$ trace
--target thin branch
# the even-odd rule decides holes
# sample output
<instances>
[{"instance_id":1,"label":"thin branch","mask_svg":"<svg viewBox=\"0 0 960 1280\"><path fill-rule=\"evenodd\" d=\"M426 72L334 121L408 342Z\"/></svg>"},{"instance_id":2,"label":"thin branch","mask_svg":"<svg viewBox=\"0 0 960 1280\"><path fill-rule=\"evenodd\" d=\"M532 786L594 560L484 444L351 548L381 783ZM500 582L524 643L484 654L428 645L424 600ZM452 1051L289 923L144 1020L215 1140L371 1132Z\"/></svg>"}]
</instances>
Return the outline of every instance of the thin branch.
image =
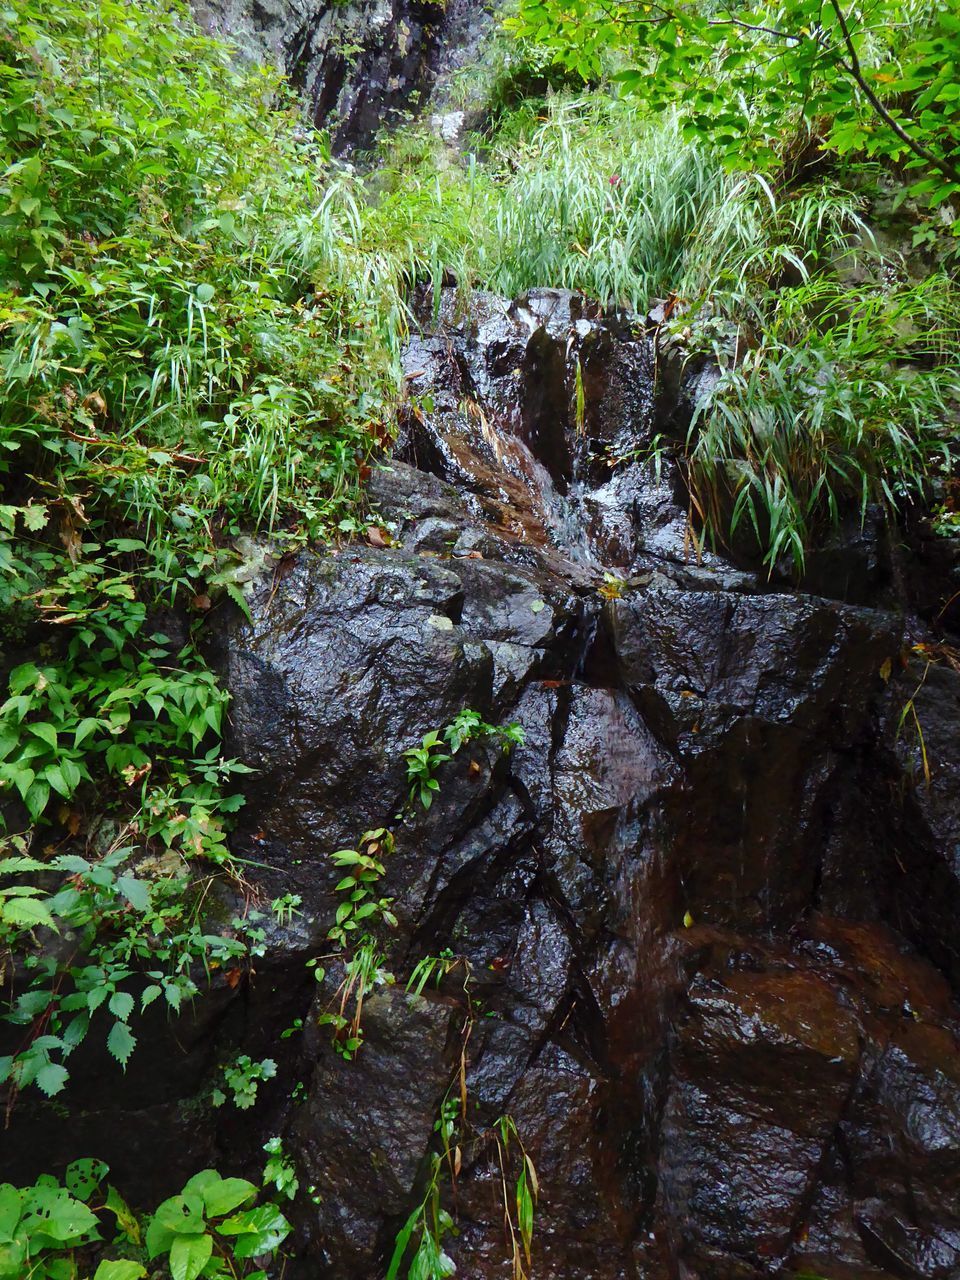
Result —
<instances>
[{"instance_id":1,"label":"thin branch","mask_svg":"<svg viewBox=\"0 0 960 1280\"><path fill-rule=\"evenodd\" d=\"M952 182L960 184L960 170L912 137L888 111L864 77L856 50L843 12L837 0L829 0L837 17L849 58L848 62L841 59L840 63L862 91L873 109L914 154L923 159Z\"/></svg>"}]
</instances>

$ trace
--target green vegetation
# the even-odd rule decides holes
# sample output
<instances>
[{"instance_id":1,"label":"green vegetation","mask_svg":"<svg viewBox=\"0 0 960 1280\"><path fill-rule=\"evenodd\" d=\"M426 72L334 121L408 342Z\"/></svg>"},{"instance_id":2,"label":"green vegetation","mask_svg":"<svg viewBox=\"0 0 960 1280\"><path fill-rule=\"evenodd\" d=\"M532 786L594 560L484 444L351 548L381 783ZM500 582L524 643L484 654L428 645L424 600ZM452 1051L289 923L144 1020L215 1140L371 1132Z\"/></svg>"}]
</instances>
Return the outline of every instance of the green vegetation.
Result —
<instances>
[{"instance_id":1,"label":"green vegetation","mask_svg":"<svg viewBox=\"0 0 960 1280\"><path fill-rule=\"evenodd\" d=\"M406 763L409 788L409 804L414 805L418 800L423 809L429 809L440 784L436 775L443 764L449 761L470 741L487 738L494 739L504 752L508 752L513 745L522 745L524 739L521 727L516 723L499 726L487 724L475 710L465 707L445 729L430 732L423 737L420 746L408 749L403 753Z\"/></svg>"},{"instance_id":2,"label":"green vegetation","mask_svg":"<svg viewBox=\"0 0 960 1280\"><path fill-rule=\"evenodd\" d=\"M252 1260L273 1257L291 1230L289 1224L273 1203L254 1204L259 1194L257 1186L240 1178L225 1178L211 1168L194 1175L179 1194L161 1203L153 1214L137 1215L105 1180L110 1169L101 1161L81 1158L67 1167L63 1185L50 1175L41 1176L33 1187L18 1188L8 1183L0 1185L0 1278L6 1280L73 1280L80 1275L97 1280L142 1280L149 1273L157 1276L157 1265L174 1280L241 1280L265 1280L266 1272Z\"/></svg>"},{"instance_id":3,"label":"green vegetation","mask_svg":"<svg viewBox=\"0 0 960 1280\"><path fill-rule=\"evenodd\" d=\"M864 157L906 169L909 194L922 197L935 209L960 192L960 96L954 72L960 53L960 18L947 7L927 0L885 0L866 6L839 0L782 0L777 4L706 4L698 0L681 0L673 5L622 0L609 5L587 0L520 0L519 13L509 24L519 34L549 50L555 60L589 80L612 72L617 83L641 94L653 113L678 103L687 139L711 142L730 167L782 171L784 166L810 164L809 150Z\"/></svg>"},{"instance_id":4,"label":"green vegetation","mask_svg":"<svg viewBox=\"0 0 960 1280\"><path fill-rule=\"evenodd\" d=\"M641 313L658 300L657 350L717 366L685 436L658 439L643 457L678 460L687 479L695 537L736 545L774 569L802 573L808 552L843 519L937 501L942 529L960 524L949 498L958 421L960 126L960 21L941 5L887 0L867 11L833 1L790 0L774 9L573 0L521 0L511 23L520 42L496 45L489 67L461 86L467 103L485 95L466 157L453 154L424 126L384 139L364 179L333 160L275 74L235 63L227 46L202 36L177 1L20 0L0 13L0 195L0 633L4 689L0 699L0 960L16 972L9 1013L19 1046L0 1061L10 1108L24 1089L69 1100L70 1057L92 1032L124 1069L137 1046L137 1017L155 1002L175 1016L215 969L238 981L264 947L266 915L232 907L246 872L228 845L245 766L222 755L228 697L203 657L203 630L225 605L246 611L244 584L263 555L364 533L363 478L392 430L409 291L424 280L515 295L535 286L566 287ZM0 1276L139 1280L149 1260L179 1280L265 1275L251 1259L277 1251L289 1227L251 1184L204 1171L142 1224L89 1160L29 1188L0 1187ZM515 1278L529 1267L537 1175L509 1118L475 1131L461 1073L441 1107L421 1199L400 1232L388 1275L429 1279L453 1274L442 1180L456 1181L463 1144L497 1153ZM321 1018L344 1060L362 1051L362 1004L373 987L392 982L386 931L396 926L395 901L380 894L396 835L386 826L329 855L341 874L318 980L336 963L339 983ZM405 752L408 818L430 808L449 760L473 741L508 751L523 735L467 709ZM241 1054L226 1064L210 1102L251 1108L277 1065ZM463 969L464 1045L476 1013L466 960L447 952L417 962L406 985L411 1000ZM265 1182L293 1200L298 1175L277 1137L266 1144ZM278 928L300 916L300 896L281 892L269 906ZM609 573L600 591L614 598L629 585ZM577 378L577 421L585 418L583 380Z\"/></svg>"},{"instance_id":5,"label":"green vegetation","mask_svg":"<svg viewBox=\"0 0 960 1280\"><path fill-rule=\"evenodd\" d=\"M224 698L191 639L174 641L155 624L159 607L179 607L198 620L227 592L240 604L238 535L261 529L281 544L351 528L361 472L387 421L402 314L392 274L362 249L357 195L327 161L320 142L303 138L275 76L231 67L227 49L196 34L180 11L162 3L82 5L56 0L4 13L3 215L0 219L0 388L4 411L1 460L7 493L0 514L6 640L11 647L41 645L45 660L16 667L0 715L0 782L20 796L30 822L51 822L107 804L135 817L144 838L195 856L224 860L225 783L236 767L218 757Z\"/></svg>"},{"instance_id":6,"label":"green vegetation","mask_svg":"<svg viewBox=\"0 0 960 1280\"><path fill-rule=\"evenodd\" d=\"M712 541L753 545L771 568L786 561L802 572L807 550L847 514L860 515L875 501L891 511L931 491L931 482L952 470L960 382L954 354L960 337L960 291L946 266L914 279L897 258L884 257L870 223L877 174L866 163L845 185L828 170L804 183L787 174L730 172L717 148L685 141L680 108L654 118L648 105L597 91L588 97L556 96L520 135L507 129L484 141L486 164L470 164L465 175L425 139L395 143L380 181L384 195L371 217L395 232L404 214L421 228L419 270L435 275L451 269L465 285L485 284L510 296L543 283L578 289L605 302L643 309L655 297L668 301L660 331L681 355L712 357L725 373L710 396L699 406L687 439L657 441L656 456L669 450L685 465L696 527ZM915 229L921 246L928 245L931 223L921 217Z\"/></svg>"}]
</instances>

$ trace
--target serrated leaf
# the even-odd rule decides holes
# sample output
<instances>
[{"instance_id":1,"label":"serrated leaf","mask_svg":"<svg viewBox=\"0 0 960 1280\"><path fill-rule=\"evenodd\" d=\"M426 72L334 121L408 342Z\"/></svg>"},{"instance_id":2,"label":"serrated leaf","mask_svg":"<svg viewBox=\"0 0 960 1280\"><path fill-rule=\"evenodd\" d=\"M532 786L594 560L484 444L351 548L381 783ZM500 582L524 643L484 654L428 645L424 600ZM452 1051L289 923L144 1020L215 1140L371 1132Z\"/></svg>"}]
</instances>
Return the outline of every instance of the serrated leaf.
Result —
<instances>
[{"instance_id":1,"label":"serrated leaf","mask_svg":"<svg viewBox=\"0 0 960 1280\"><path fill-rule=\"evenodd\" d=\"M123 1022L127 1021L134 1008L134 996L128 992L122 991L115 991L111 997L108 1006L109 1010L117 1018Z\"/></svg>"},{"instance_id":2,"label":"serrated leaf","mask_svg":"<svg viewBox=\"0 0 960 1280\"><path fill-rule=\"evenodd\" d=\"M125 1022L117 1021L113 1026L107 1038L107 1049L124 1068L128 1061L136 1044L136 1039Z\"/></svg>"},{"instance_id":3,"label":"serrated leaf","mask_svg":"<svg viewBox=\"0 0 960 1280\"><path fill-rule=\"evenodd\" d=\"M134 909L141 912L149 911L151 903L150 887L147 882L133 875L127 874L117 877L116 887Z\"/></svg>"},{"instance_id":4,"label":"serrated leaf","mask_svg":"<svg viewBox=\"0 0 960 1280\"><path fill-rule=\"evenodd\" d=\"M0 902L0 920L7 924L26 929L42 926L60 932L48 908L41 902L32 898L19 897L15 899L5 897Z\"/></svg>"},{"instance_id":5,"label":"serrated leaf","mask_svg":"<svg viewBox=\"0 0 960 1280\"><path fill-rule=\"evenodd\" d=\"M37 1085L46 1096L51 1097L63 1090L69 1077L69 1071L59 1063L49 1063L37 1072L35 1079Z\"/></svg>"}]
</instances>

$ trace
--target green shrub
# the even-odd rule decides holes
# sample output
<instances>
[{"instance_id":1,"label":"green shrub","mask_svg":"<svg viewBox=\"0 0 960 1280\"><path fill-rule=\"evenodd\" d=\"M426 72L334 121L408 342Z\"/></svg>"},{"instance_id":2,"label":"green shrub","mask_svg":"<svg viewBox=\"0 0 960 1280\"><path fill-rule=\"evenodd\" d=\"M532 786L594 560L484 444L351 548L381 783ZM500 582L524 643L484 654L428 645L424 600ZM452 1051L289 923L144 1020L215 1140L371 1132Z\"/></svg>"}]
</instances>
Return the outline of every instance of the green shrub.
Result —
<instances>
[{"instance_id":1,"label":"green shrub","mask_svg":"<svg viewBox=\"0 0 960 1280\"><path fill-rule=\"evenodd\" d=\"M150 610L161 601L193 608L197 618L225 591L242 604L233 536L258 528L291 540L327 534L352 516L366 459L382 434L396 386L395 361L404 315L389 263L375 261L363 245L359 199L346 178L331 168L320 140L306 138L275 74L232 64L228 48L199 34L179 4L153 0L132 7L107 0L92 10L71 0L29 0L2 15L3 171L0 180L0 473L6 493L0 511L0 600L8 640L42 642L45 660L17 670L0 717L0 782L20 795L33 822L101 785L100 803L118 795L116 780L137 773L150 784L134 791L145 812L180 797L187 822L143 832L191 853L223 854L220 790L203 782L219 736L224 698L194 648L157 640ZM200 796L206 815L198 827L188 816Z\"/></svg>"}]
</instances>

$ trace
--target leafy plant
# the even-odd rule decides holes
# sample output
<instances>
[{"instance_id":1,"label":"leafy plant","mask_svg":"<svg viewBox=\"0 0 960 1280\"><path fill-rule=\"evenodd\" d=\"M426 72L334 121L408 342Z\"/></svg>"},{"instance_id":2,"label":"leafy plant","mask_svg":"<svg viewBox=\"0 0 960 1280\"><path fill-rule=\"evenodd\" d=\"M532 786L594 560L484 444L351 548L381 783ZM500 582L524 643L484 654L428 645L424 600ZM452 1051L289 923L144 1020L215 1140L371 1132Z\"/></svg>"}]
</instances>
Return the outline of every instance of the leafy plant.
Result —
<instances>
[{"instance_id":1,"label":"leafy plant","mask_svg":"<svg viewBox=\"0 0 960 1280\"><path fill-rule=\"evenodd\" d=\"M295 1199L299 1188L299 1182L293 1161L284 1150L281 1138L274 1136L262 1146L268 1157L263 1172L263 1186L271 1186L280 1194L291 1200Z\"/></svg>"},{"instance_id":2,"label":"leafy plant","mask_svg":"<svg viewBox=\"0 0 960 1280\"><path fill-rule=\"evenodd\" d=\"M771 569L785 557L800 571L820 531L852 510L864 518L869 503L880 502L892 510L920 494L938 465L952 465L952 441L945 425L960 397L960 385L950 355L960 331L960 311L950 289L933 277L922 286L852 290L821 279L781 292L761 337L739 362L725 369L712 392L697 406L683 452L693 505L710 535L721 542L745 525Z\"/></svg>"},{"instance_id":3,"label":"leafy plant","mask_svg":"<svg viewBox=\"0 0 960 1280\"><path fill-rule=\"evenodd\" d=\"M163 1202L144 1225L113 1186L104 1185L109 1169L102 1161L81 1158L67 1167L63 1186L52 1175L42 1175L33 1187L0 1186L0 1279L5 1280L58 1280L90 1274L91 1258L99 1259L92 1280L140 1280L147 1275L145 1260L160 1260L171 1280L265 1279L266 1273L251 1260L275 1254L291 1227L273 1204L254 1205L259 1189L240 1178L225 1178L211 1168L191 1177L180 1194Z\"/></svg>"},{"instance_id":4,"label":"leafy plant","mask_svg":"<svg viewBox=\"0 0 960 1280\"><path fill-rule=\"evenodd\" d=\"M211 1100L214 1106L222 1106L227 1100L227 1093L223 1090L228 1090L231 1096L231 1100L238 1109L245 1110L252 1108L256 1103L260 1084L275 1077L277 1073L277 1064L272 1058L254 1062L247 1054L239 1054L223 1068L223 1077L224 1089L216 1088L212 1091Z\"/></svg>"},{"instance_id":5,"label":"leafy plant","mask_svg":"<svg viewBox=\"0 0 960 1280\"><path fill-rule=\"evenodd\" d=\"M523 732L519 723L497 726L485 723L477 711L466 707L442 730L430 732L423 736L420 746L405 750L403 754L406 762L410 804L418 800L424 809L429 809L440 784L436 775L442 765L450 760L469 741L485 738L495 738L503 751L508 752L513 745L523 745Z\"/></svg>"},{"instance_id":6,"label":"leafy plant","mask_svg":"<svg viewBox=\"0 0 960 1280\"><path fill-rule=\"evenodd\" d=\"M630 90L640 92L653 112L678 102L685 114L687 137L710 137L731 167L780 166L784 139L812 142L841 155L858 151L920 173L910 190L939 206L960 191L960 106L948 68L960 54L960 18L939 6L891 0L866 8L833 0L787 0L773 9L748 5L711 5L692 0L666 4L621 0L612 6L575 4L568 0L521 0L519 15L510 24L524 38L547 45L558 60L589 78L620 65L615 78Z\"/></svg>"},{"instance_id":7,"label":"leafy plant","mask_svg":"<svg viewBox=\"0 0 960 1280\"><path fill-rule=\"evenodd\" d=\"M294 915L301 915L299 908L302 904L302 898L300 894L286 893L273 900L270 905L277 924L282 927L291 923Z\"/></svg>"},{"instance_id":8,"label":"leafy plant","mask_svg":"<svg viewBox=\"0 0 960 1280\"><path fill-rule=\"evenodd\" d=\"M93 1022L109 1024L105 1045L124 1068L138 1041L130 1025L134 1013L161 999L173 1014L197 993L196 970L237 960L246 954L246 944L237 938L204 932L198 917L202 893L184 876L146 877L130 868L136 849L123 841L131 833L121 830L111 847L97 859L64 853L44 862L19 852L0 861L0 873L21 876L41 874L60 882L40 904L55 925L74 935L74 956L64 964L46 951L29 952L21 962L31 975L29 984L15 999L6 1020L26 1030L22 1049L0 1059L0 1081L12 1081L13 1093L32 1085L49 1096L62 1092L69 1079L68 1057L85 1040Z\"/></svg>"},{"instance_id":9,"label":"leafy plant","mask_svg":"<svg viewBox=\"0 0 960 1280\"><path fill-rule=\"evenodd\" d=\"M328 1008L318 1016L317 1023L332 1027L332 1042L337 1053L346 1060L352 1060L363 1045L362 1014L365 997L374 987L393 983L395 977L386 968L386 955L372 936L364 935L357 943L344 963L344 976Z\"/></svg>"},{"instance_id":10,"label":"leafy plant","mask_svg":"<svg viewBox=\"0 0 960 1280\"><path fill-rule=\"evenodd\" d=\"M386 872L381 858L393 852L396 840L386 827L364 832L360 841L363 850L337 850L329 856L334 865L347 873L337 884L334 891L344 896L337 908L334 924L327 934L330 941L346 946L350 935L360 928L381 919L392 928L396 926L396 917L390 909L391 899L374 897L373 888Z\"/></svg>"},{"instance_id":11,"label":"leafy plant","mask_svg":"<svg viewBox=\"0 0 960 1280\"><path fill-rule=\"evenodd\" d=\"M208 1277L244 1274L246 1265L252 1260L276 1251L290 1232L289 1223L273 1204L253 1206L258 1190L253 1184L238 1178L224 1178L213 1169L196 1174L185 1185L181 1193L163 1202L151 1218L145 1234L146 1253L150 1259L165 1258L174 1280L196 1280L201 1276ZM258 1269L256 1276L265 1278L265 1273Z\"/></svg>"}]
</instances>

